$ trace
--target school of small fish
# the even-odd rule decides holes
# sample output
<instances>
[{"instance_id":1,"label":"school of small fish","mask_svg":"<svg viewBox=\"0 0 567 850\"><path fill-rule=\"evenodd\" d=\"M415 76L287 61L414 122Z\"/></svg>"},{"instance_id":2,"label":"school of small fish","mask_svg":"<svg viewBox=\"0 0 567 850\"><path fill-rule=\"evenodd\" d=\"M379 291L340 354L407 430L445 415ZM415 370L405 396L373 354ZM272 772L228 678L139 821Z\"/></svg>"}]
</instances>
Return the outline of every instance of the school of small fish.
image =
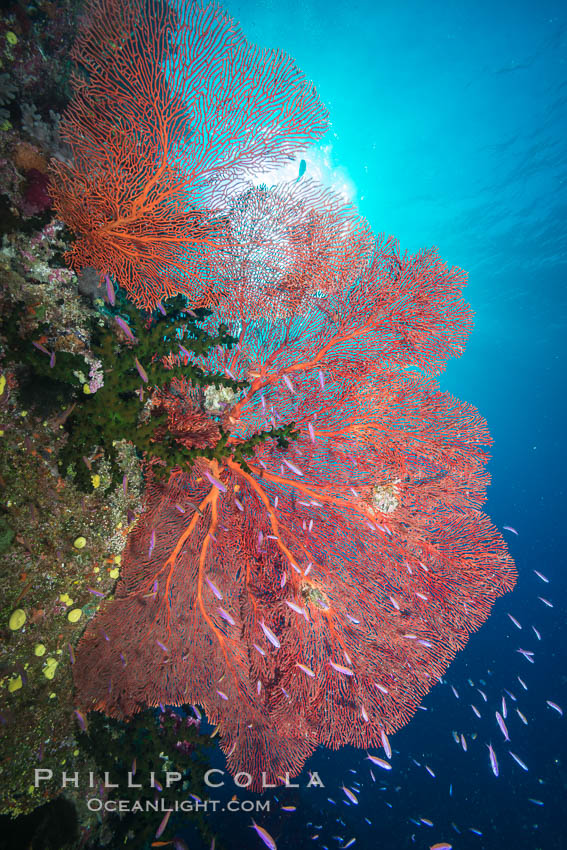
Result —
<instances>
[{"instance_id":1,"label":"school of small fish","mask_svg":"<svg viewBox=\"0 0 567 850\"><path fill-rule=\"evenodd\" d=\"M486 735L485 743L486 763L494 781L502 781L503 775L513 782L511 772L515 769L530 774L530 767L523 757L521 732L531 724L530 712L521 708L519 694L507 689L498 695L490 694L489 682L479 680L480 687L469 678L467 685L477 693L476 701L469 700L469 708ZM391 746L386 733L382 730L382 744L385 757L370 752L366 753L367 774L362 767L349 769L351 776L341 786L343 796L326 798L331 806L360 807L368 801L360 798L368 789L368 777L372 783L369 787L385 793L401 791ZM307 835L314 847L324 850L344 850L354 845L368 847L368 832L363 836L349 835L348 830L355 828L339 815L335 820L342 833L331 836L332 845L321 843L323 826L307 822L306 827L315 833ZM482 736L480 731L470 728L465 732L452 731L452 737L463 753L478 754ZM417 828L410 838L412 844L422 847L417 829L448 831L429 817L418 814L409 821ZM533 633L539 642L543 634L533 625L526 627L515 614L507 612L507 617L514 628L524 634ZM277 850L276 842L266 830L253 821L252 827L269 850ZM482 837L484 832L476 826L459 826L451 821L450 828L458 836L467 832L471 835ZM329 658L328 665L344 678L352 676L352 668ZM392 772L392 785L378 785L373 767ZM411 759L416 768L427 773L432 780L440 782L436 769L423 762ZM541 699L542 707L562 718L564 709L552 699ZM536 664L535 649L520 647L516 651L530 664ZM446 840L439 840L431 844L427 843L429 850L452 850L453 844ZM520 693L533 698L524 676L516 674L516 681L522 689ZM299 660L295 665L300 675L313 676L315 671ZM440 683L449 685L456 700L466 700L461 689L441 678ZM265 625L261 624L264 633L270 643L277 648L279 640ZM538 570L532 570L537 579L545 584L550 584L550 579ZM535 807L544 807L544 801L535 796L526 798ZM380 837L380 820L376 817L376 833L373 839L379 847ZM394 804L380 795L379 804L393 810ZM281 811L289 813L297 810L297 805L280 805ZM553 608L553 602L538 595L538 600L547 608ZM360 718L368 723L368 716L363 705ZM518 537L518 531L509 525L503 528ZM449 798L453 798L453 782L448 787ZM397 600L391 596L392 606L399 610ZM373 828L371 819L365 816L364 823ZM345 656L348 665L352 662ZM359 818L359 826L364 822Z\"/></svg>"},{"instance_id":2,"label":"school of small fish","mask_svg":"<svg viewBox=\"0 0 567 850\"><path fill-rule=\"evenodd\" d=\"M531 718L521 708L517 694L505 688L499 695L490 694L489 682L479 679L480 688L469 677L468 685L476 695L476 702L468 701L468 707L484 729L486 764L495 782L503 775L510 779L511 771L519 769L529 775L530 768L522 753L521 731L530 726ZM360 807L362 794L366 796L369 789L379 793L378 804L393 810L395 804L382 795L403 791L390 742L383 728L381 738L384 757L368 752L360 767L349 769L350 776L341 786L343 797L326 797L331 806ZM309 821L304 825L310 830L309 841L318 843L309 845L321 850L346 850L359 842L360 847L368 846L368 832L363 836L348 834L356 827L339 815L334 820L342 833L331 836L332 845L323 843L322 832L329 821L327 806L324 823L318 824ZM452 738L463 753L478 753L482 737L479 731L468 728L466 732L452 731ZM410 838L411 843L421 847L418 830L448 831L446 827L420 813L408 819L415 829ZM266 828L252 819L250 827L268 850L277 850L276 840ZM411 758L412 764L438 784L443 778L443 762L435 769L428 764ZM347 682L353 675L352 662L345 651L345 665L329 658L327 664ZM464 833L482 837L484 832L475 826L460 826L451 821L450 828L458 837ZM280 638L261 620L260 626L273 651L280 648ZM380 842L380 818L376 817L376 826L368 816L356 820L359 829L363 822L377 832L371 840ZM174 850L185 850L186 844L176 836L169 841L153 841L152 847L173 846ZM274 795L279 811L288 816L299 809L295 800L279 803L279 798ZM313 678L317 673L304 661L296 661L297 675ZM564 716L562 706L550 699L541 699L542 706L560 717ZM392 773L392 785L379 785L373 767ZM441 835L439 841L427 845L430 850L452 850L454 846ZM440 684L449 685L455 700L466 702L462 689L440 678ZM521 647L515 651L531 664L535 664L535 650ZM222 601L223 595L213 580L205 575L204 580L214 597ZM232 627L236 619L225 609L217 605L218 616ZM514 613L506 612L509 620L516 630L529 634ZM159 839L168 826L169 811L158 825L154 838ZM516 673L516 679L522 690L520 694L532 696L525 678ZM287 605L298 615L304 616L304 608L295 602ZM545 802L537 797L526 797L532 806L543 807ZM86 722L82 714L77 710L75 714L80 729L84 731ZM539 581L549 585L550 580L538 570L532 570ZM225 488L221 482L208 475L211 484L220 489ZM370 722L366 710L362 705L360 716L362 722ZM553 603L546 598L537 596L546 608L553 608ZM539 642L543 634L532 624L531 630ZM448 797L454 797L453 781L448 784ZM257 653L265 657L265 649L254 643ZM193 706L197 724L201 719L199 708ZM151 534L149 555L155 544L155 533ZM217 689L217 694L224 700L228 700L227 694ZM517 529L504 525L505 529L518 536ZM390 597L393 607L400 610L394 597ZM158 641L160 648L167 654L169 649ZM302 475L301 470L288 465L296 474ZM384 686L376 685L383 692L388 693ZM295 389L288 384L288 388L292 394ZM471 714L466 718L470 728ZM418 707L427 712L427 705ZM217 726L211 738L219 731ZM216 846L213 838L211 850Z\"/></svg>"}]
</instances>

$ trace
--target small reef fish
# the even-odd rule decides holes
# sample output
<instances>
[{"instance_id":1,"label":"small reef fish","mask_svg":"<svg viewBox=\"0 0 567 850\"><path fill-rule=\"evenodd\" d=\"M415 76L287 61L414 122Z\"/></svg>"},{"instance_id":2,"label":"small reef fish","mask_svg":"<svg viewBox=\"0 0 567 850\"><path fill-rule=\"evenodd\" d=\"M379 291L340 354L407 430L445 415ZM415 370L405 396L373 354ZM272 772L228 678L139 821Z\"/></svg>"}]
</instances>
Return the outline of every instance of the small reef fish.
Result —
<instances>
[{"instance_id":1,"label":"small reef fish","mask_svg":"<svg viewBox=\"0 0 567 850\"><path fill-rule=\"evenodd\" d=\"M528 661L533 664L534 663L534 659L533 658L534 652L525 650L520 648L516 651L523 655L526 659Z\"/></svg>"},{"instance_id":2,"label":"small reef fish","mask_svg":"<svg viewBox=\"0 0 567 850\"><path fill-rule=\"evenodd\" d=\"M516 711L522 722L526 725L528 725L528 722L524 714L517 708L516 707Z\"/></svg>"},{"instance_id":3,"label":"small reef fish","mask_svg":"<svg viewBox=\"0 0 567 850\"><path fill-rule=\"evenodd\" d=\"M285 458L282 458L284 464L292 471L296 474L300 476L304 476L302 471L299 467L291 462Z\"/></svg>"},{"instance_id":4,"label":"small reef fish","mask_svg":"<svg viewBox=\"0 0 567 850\"><path fill-rule=\"evenodd\" d=\"M286 599L287 606L296 613L303 616L307 619L307 614L306 609L294 602Z\"/></svg>"},{"instance_id":5,"label":"small reef fish","mask_svg":"<svg viewBox=\"0 0 567 850\"><path fill-rule=\"evenodd\" d=\"M490 762L493 773L495 777L499 777L499 768L497 758L491 744L487 745L489 752Z\"/></svg>"},{"instance_id":6,"label":"small reef fish","mask_svg":"<svg viewBox=\"0 0 567 850\"><path fill-rule=\"evenodd\" d=\"M49 356L51 356L51 352L47 349L40 343L36 341L32 341L32 345L37 349L43 353Z\"/></svg>"},{"instance_id":7,"label":"small reef fish","mask_svg":"<svg viewBox=\"0 0 567 850\"><path fill-rule=\"evenodd\" d=\"M77 718L78 723L81 730L82 731L86 731L87 726L86 721L83 715L79 710L75 710L74 713Z\"/></svg>"},{"instance_id":8,"label":"small reef fish","mask_svg":"<svg viewBox=\"0 0 567 850\"><path fill-rule=\"evenodd\" d=\"M105 278L107 297L109 302L111 306L115 306L115 292L113 284L108 274L105 274Z\"/></svg>"},{"instance_id":9,"label":"small reef fish","mask_svg":"<svg viewBox=\"0 0 567 850\"><path fill-rule=\"evenodd\" d=\"M508 751L510 755L523 770L527 771L529 770L527 766L516 754L511 751Z\"/></svg>"},{"instance_id":10,"label":"small reef fish","mask_svg":"<svg viewBox=\"0 0 567 850\"><path fill-rule=\"evenodd\" d=\"M137 358L135 358L135 365L138 372L143 382L147 383L148 381L148 377L147 373Z\"/></svg>"},{"instance_id":11,"label":"small reef fish","mask_svg":"<svg viewBox=\"0 0 567 850\"><path fill-rule=\"evenodd\" d=\"M280 641L269 627L265 625L264 620L260 621L260 625L264 633L269 642L278 650L281 646Z\"/></svg>"},{"instance_id":12,"label":"small reef fish","mask_svg":"<svg viewBox=\"0 0 567 850\"><path fill-rule=\"evenodd\" d=\"M342 665L334 663L333 661L329 661L329 665L338 672L344 675L350 676L354 675L354 671Z\"/></svg>"},{"instance_id":13,"label":"small reef fish","mask_svg":"<svg viewBox=\"0 0 567 850\"><path fill-rule=\"evenodd\" d=\"M287 375L284 375L283 378L286 385L290 391L294 394L295 394L295 390L291 382L291 381Z\"/></svg>"},{"instance_id":14,"label":"small reef fish","mask_svg":"<svg viewBox=\"0 0 567 850\"><path fill-rule=\"evenodd\" d=\"M126 336L131 342L135 342L136 340L128 324L119 316L114 316L116 322L120 328Z\"/></svg>"},{"instance_id":15,"label":"small reef fish","mask_svg":"<svg viewBox=\"0 0 567 850\"><path fill-rule=\"evenodd\" d=\"M223 598L222 594L216 585L207 577L205 577L205 581L210 589L216 597L217 599L222 600Z\"/></svg>"},{"instance_id":16,"label":"small reef fish","mask_svg":"<svg viewBox=\"0 0 567 850\"><path fill-rule=\"evenodd\" d=\"M226 493L226 488L222 482L217 479L206 469L203 473L212 485L218 488L221 492Z\"/></svg>"},{"instance_id":17,"label":"small reef fish","mask_svg":"<svg viewBox=\"0 0 567 850\"><path fill-rule=\"evenodd\" d=\"M231 615L223 608L219 606L218 605L218 610L221 617L227 622L231 625L235 626L235 621Z\"/></svg>"},{"instance_id":18,"label":"small reef fish","mask_svg":"<svg viewBox=\"0 0 567 850\"><path fill-rule=\"evenodd\" d=\"M552 608L554 607L552 603L548 600L547 599L540 596L536 597L545 604L547 607Z\"/></svg>"},{"instance_id":19,"label":"small reef fish","mask_svg":"<svg viewBox=\"0 0 567 850\"><path fill-rule=\"evenodd\" d=\"M277 850L277 845L272 837L264 828L260 826L252 819L252 823L250 828L254 829L259 836L267 847L271 850Z\"/></svg>"},{"instance_id":20,"label":"small reef fish","mask_svg":"<svg viewBox=\"0 0 567 850\"><path fill-rule=\"evenodd\" d=\"M155 834L155 838L159 838L164 832L168 822L171 814L171 810L167 811L160 824Z\"/></svg>"},{"instance_id":21,"label":"small reef fish","mask_svg":"<svg viewBox=\"0 0 567 850\"><path fill-rule=\"evenodd\" d=\"M381 767L383 769L388 770L392 770L392 765L387 761L378 757L367 754L367 759L377 766Z\"/></svg>"},{"instance_id":22,"label":"small reef fish","mask_svg":"<svg viewBox=\"0 0 567 850\"><path fill-rule=\"evenodd\" d=\"M505 741L510 741L508 731L505 723L502 717L498 711L495 712L497 722L499 727L501 731L504 736Z\"/></svg>"},{"instance_id":23,"label":"small reef fish","mask_svg":"<svg viewBox=\"0 0 567 850\"><path fill-rule=\"evenodd\" d=\"M342 788L343 791L347 797L354 805L358 805L358 799L356 796L350 789L343 785Z\"/></svg>"}]
</instances>

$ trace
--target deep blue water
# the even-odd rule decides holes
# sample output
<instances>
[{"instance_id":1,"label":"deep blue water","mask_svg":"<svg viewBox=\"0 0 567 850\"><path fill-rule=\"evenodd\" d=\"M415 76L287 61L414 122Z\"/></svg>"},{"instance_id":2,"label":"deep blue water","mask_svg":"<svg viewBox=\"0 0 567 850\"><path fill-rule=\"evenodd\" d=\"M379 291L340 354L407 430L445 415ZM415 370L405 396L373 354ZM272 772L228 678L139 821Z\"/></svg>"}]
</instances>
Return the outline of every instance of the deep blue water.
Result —
<instances>
[{"instance_id":1,"label":"deep blue water","mask_svg":"<svg viewBox=\"0 0 567 850\"><path fill-rule=\"evenodd\" d=\"M257 816L283 850L311 847L340 848L356 837L355 850L421 848L446 840L457 850L507 848L518 850L563 850L567 845L563 810L567 785L566 721L546 705L547 698L567 708L564 551L565 503L564 366L566 263L567 13L559 2L520 3L486 2L323 2L319 0L231 0L225 4L250 41L287 51L314 82L331 115L332 128L320 145L319 161L330 182L348 185L355 203L377 232L393 233L408 252L436 245L443 260L469 271L468 298L475 312L475 326L464 356L452 362L441 379L442 387L476 406L488 421L494 441L489 469L493 477L486 509L498 526L512 525L519 536L505 532L520 575L514 592L496 603L493 614L448 670L446 682L433 690L411 723L393 738L393 771L376 770L373 784L363 752L345 749L338 752L318 751L307 766L320 771L326 789L277 792L281 801L296 803L296 813ZM250 815L211 816L226 848L261 848L262 842L249 828ZM506 688L517 698L506 695L511 743L506 746L494 716ZM347 806L339 786L360 781L359 806ZM492 776L486 743L493 742L500 764L499 778ZM452 729L466 735L467 753L452 740ZM519 647L536 652L533 665L516 652ZM507 754L510 748L530 769L526 772ZM505 614L511 612L524 627L520 632ZM546 585L533 574L535 568L550 578ZM551 609L538 600L539 594L554 603ZM515 712L517 706L528 720L526 727ZM435 825L415 824L422 817ZM476 719L471 703L483 714ZM485 690L487 704L475 687Z\"/></svg>"}]
</instances>

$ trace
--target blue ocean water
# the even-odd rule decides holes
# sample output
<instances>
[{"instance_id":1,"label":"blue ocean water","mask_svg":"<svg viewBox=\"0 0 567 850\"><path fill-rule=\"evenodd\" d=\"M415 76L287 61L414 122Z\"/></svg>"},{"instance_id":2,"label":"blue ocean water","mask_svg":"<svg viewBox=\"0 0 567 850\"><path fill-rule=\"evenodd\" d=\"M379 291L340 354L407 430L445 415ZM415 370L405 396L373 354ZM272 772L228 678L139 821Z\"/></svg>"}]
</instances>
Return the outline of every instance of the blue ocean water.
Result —
<instances>
[{"instance_id":1,"label":"blue ocean water","mask_svg":"<svg viewBox=\"0 0 567 850\"><path fill-rule=\"evenodd\" d=\"M564 850L567 840L562 809L567 788L566 719L546 704L547 699L567 708L564 551L565 457L562 428L565 421L564 372L567 179L567 15L560 3L328 2L321 0L230 0L225 4L251 42L286 50L315 84L331 115L332 128L319 146L319 160L330 182L344 185L375 231L395 235L408 253L435 245L444 260L469 272L467 297L475 312L475 326L463 357L450 363L441 380L442 387L477 407L488 421L494 441L489 469L493 479L486 510L498 526L511 525L519 533L505 532L520 575L515 592L498 601L488 622L473 637L408 726L393 737L392 772L374 768L374 783L363 751L318 751L306 767L320 772L325 789L306 789L307 769L299 780L301 788L276 793L280 803L297 805L297 811L286 814L273 810L254 817L271 833L279 848L340 848L356 837L355 848L426 848L443 841L460 850L513 847L517 850ZM215 816L220 841L228 848L264 846L249 828L250 814ZM510 743L506 743L494 717L505 696ZM487 744L492 742L499 762L499 778L492 775ZM347 804L341 785L355 789L359 805ZM467 752L453 740L452 731L465 734ZM516 651L519 647L535 653L533 664ZM527 772L509 756L510 749L526 764ZM548 585L534 574L534 568L550 579ZM508 612L523 626L521 632L507 616Z\"/></svg>"}]
</instances>

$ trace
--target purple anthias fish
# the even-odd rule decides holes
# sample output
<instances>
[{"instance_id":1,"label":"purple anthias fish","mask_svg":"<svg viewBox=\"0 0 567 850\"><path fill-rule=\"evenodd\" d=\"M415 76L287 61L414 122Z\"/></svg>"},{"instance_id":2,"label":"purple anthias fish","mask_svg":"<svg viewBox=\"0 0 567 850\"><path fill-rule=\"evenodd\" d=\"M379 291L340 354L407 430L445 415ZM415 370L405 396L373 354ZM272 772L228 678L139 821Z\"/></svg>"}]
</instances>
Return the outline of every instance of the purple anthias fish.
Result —
<instances>
[{"instance_id":1,"label":"purple anthias fish","mask_svg":"<svg viewBox=\"0 0 567 850\"><path fill-rule=\"evenodd\" d=\"M146 371L141 364L137 358L135 358L135 365L138 372L138 373L143 381L143 382L147 383L148 381L148 376Z\"/></svg>"},{"instance_id":2,"label":"purple anthias fish","mask_svg":"<svg viewBox=\"0 0 567 850\"><path fill-rule=\"evenodd\" d=\"M114 287L110 278L108 274L105 274L105 279L107 295L108 300L111 306L115 306L115 294Z\"/></svg>"},{"instance_id":3,"label":"purple anthias fish","mask_svg":"<svg viewBox=\"0 0 567 850\"><path fill-rule=\"evenodd\" d=\"M504 736L505 741L510 741L508 731L505 723L500 713L496 710L495 714L498 725L501 731Z\"/></svg>"},{"instance_id":4,"label":"purple anthias fish","mask_svg":"<svg viewBox=\"0 0 567 850\"><path fill-rule=\"evenodd\" d=\"M116 322L120 328L124 333L130 341L135 342L135 338L128 324L119 316L114 316Z\"/></svg>"},{"instance_id":5,"label":"purple anthias fish","mask_svg":"<svg viewBox=\"0 0 567 850\"><path fill-rule=\"evenodd\" d=\"M270 628L266 626L263 620L259 623L266 637L271 644L277 649L279 649L281 645L279 640Z\"/></svg>"},{"instance_id":6,"label":"purple anthias fish","mask_svg":"<svg viewBox=\"0 0 567 850\"><path fill-rule=\"evenodd\" d=\"M270 834L266 830L260 826L252 819L252 824L250 828L254 829L267 847L271 850L277 850L277 846L274 840Z\"/></svg>"},{"instance_id":7,"label":"purple anthias fish","mask_svg":"<svg viewBox=\"0 0 567 850\"><path fill-rule=\"evenodd\" d=\"M203 473L207 479L218 489L222 492L226 493L226 488L222 482L217 479L210 473L205 469Z\"/></svg>"},{"instance_id":8,"label":"purple anthias fish","mask_svg":"<svg viewBox=\"0 0 567 850\"><path fill-rule=\"evenodd\" d=\"M497 778L499 775L499 768L497 758L491 744L488 744L487 746L489 750L490 762L493 773Z\"/></svg>"}]
</instances>

